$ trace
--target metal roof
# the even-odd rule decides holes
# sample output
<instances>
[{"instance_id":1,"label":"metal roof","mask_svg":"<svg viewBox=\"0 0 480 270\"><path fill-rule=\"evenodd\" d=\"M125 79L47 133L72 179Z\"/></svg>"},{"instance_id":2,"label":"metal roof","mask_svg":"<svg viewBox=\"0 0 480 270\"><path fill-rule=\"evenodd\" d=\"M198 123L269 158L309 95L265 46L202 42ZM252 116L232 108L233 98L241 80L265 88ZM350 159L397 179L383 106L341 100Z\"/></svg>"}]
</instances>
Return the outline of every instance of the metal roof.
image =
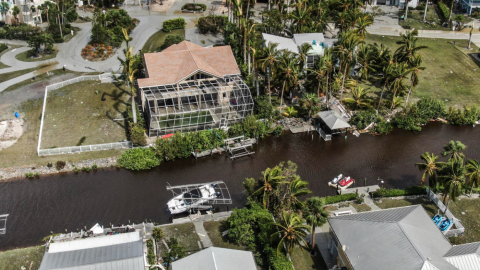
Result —
<instances>
[{"instance_id":1,"label":"metal roof","mask_svg":"<svg viewBox=\"0 0 480 270\"><path fill-rule=\"evenodd\" d=\"M257 268L255 264L252 252L215 247L211 247L172 263L172 270L256 270Z\"/></svg>"},{"instance_id":2,"label":"metal roof","mask_svg":"<svg viewBox=\"0 0 480 270\"><path fill-rule=\"evenodd\" d=\"M298 49L297 45L294 41L293 39L278 36L264 33L262 33L262 36L265 41L266 44L271 43L278 43L277 50L284 50L284 49L292 52L298 54Z\"/></svg>"},{"instance_id":3,"label":"metal roof","mask_svg":"<svg viewBox=\"0 0 480 270\"><path fill-rule=\"evenodd\" d=\"M479 251L480 246L480 242L473 242L475 243L471 243L453 246L444 256L445 257L457 256L471 254L476 254L480 255L480 249Z\"/></svg>"},{"instance_id":4,"label":"metal roof","mask_svg":"<svg viewBox=\"0 0 480 270\"><path fill-rule=\"evenodd\" d=\"M297 46L299 46L303 44L304 43L308 43L313 44L311 43L315 40L316 43L319 44L323 42L324 42L325 39L323 33L305 33L301 34L295 34L293 35L293 39Z\"/></svg>"},{"instance_id":5,"label":"metal roof","mask_svg":"<svg viewBox=\"0 0 480 270\"><path fill-rule=\"evenodd\" d=\"M136 241L140 239L140 235L138 231L134 231L136 232L125 233L114 235L105 235L83 239L73 240L74 241L57 242L51 243L48 251L49 253L62 252L99 247L103 246L114 245Z\"/></svg>"},{"instance_id":6,"label":"metal roof","mask_svg":"<svg viewBox=\"0 0 480 270\"><path fill-rule=\"evenodd\" d=\"M480 269L480 242L470 243L461 245L453 246L444 256L446 261L447 261L461 270L476 270Z\"/></svg>"},{"instance_id":7,"label":"metal roof","mask_svg":"<svg viewBox=\"0 0 480 270\"><path fill-rule=\"evenodd\" d=\"M317 114L328 127L332 130L344 128L348 128L351 126L336 112L331 110L329 111L322 111L317 113Z\"/></svg>"},{"instance_id":8,"label":"metal roof","mask_svg":"<svg viewBox=\"0 0 480 270\"><path fill-rule=\"evenodd\" d=\"M452 246L431 220L421 205L412 206L336 217L330 218L329 223L341 246L345 246L345 252L350 262L355 270L391 269L392 270L427 269L452 270L456 268L441 258Z\"/></svg>"}]
</instances>

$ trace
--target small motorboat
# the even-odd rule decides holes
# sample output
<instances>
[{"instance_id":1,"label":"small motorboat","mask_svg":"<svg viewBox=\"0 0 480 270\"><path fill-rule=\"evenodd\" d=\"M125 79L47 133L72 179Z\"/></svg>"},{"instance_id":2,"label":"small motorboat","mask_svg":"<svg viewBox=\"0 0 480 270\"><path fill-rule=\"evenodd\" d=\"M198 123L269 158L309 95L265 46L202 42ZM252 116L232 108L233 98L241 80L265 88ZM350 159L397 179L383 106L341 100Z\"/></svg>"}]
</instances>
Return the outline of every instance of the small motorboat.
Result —
<instances>
[{"instance_id":1,"label":"small motorboat","mask_svg":"<svg viewBox=\"0 0 480 270\"><path fill-rule=\"evenodd\" d=\"M336 185L342 178L343 176L344 175L340 174L336 177L331 181L330 180L330 184Z\"/></svg>"},{"instance_id":2,"label":"small motorboat","mask_svg":"<svg viewBox=\"0 0 480 270\"><path fill-rule=\"evenodd\" d=\"M444 218L440 215L436 214L438 215L436 215L432 218L433 222L437 225L437 228L441 223Z\"/></svg>"},{"instance_id":3,"label":"small motorboat","mask_svg":"<svg viewBox=\"0 0 480 270\"><path fill-rule=\"evenodd\" d=\"M215 190L216 183L207 184L190 190L182 193L168 201L167 204L169 210L172 214L176 214L180 213L185 212L192 208L202 208L202 205L207 202L216 198L220 195Z\"/></svg>"},{"instance_id":4,"label":"small motorboat","mask_svg":"<svg viewBox=\"0 0 480 270\"><path fill-rule=\"evenodd\" d=\"M342 187L346 187L352 184L353 184L354 179L348 176L349 177L346 177L339 182L339 185Z\"/></svg>"},{"instance_id":5,"label":"small motorboat","mask_svg":"<svg viewBox=\"0 0 480 270\"><path fill-rule=\"evenodd\" d=\"M452 224L452 220L448 219L446 219L442 221L439 227L440 230L442 231L446 231L450 228Z\"/></svg>"}]
</instances>

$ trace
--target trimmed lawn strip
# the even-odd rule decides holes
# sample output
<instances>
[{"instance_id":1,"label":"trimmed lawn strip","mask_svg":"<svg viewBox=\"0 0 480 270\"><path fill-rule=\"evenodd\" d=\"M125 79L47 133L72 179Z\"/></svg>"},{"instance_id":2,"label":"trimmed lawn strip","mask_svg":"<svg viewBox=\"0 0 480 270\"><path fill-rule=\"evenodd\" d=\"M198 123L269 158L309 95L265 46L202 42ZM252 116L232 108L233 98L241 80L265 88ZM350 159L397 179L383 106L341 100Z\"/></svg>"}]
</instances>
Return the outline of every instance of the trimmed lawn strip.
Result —
<instances>
[{"instance_id":1,"label":"trimmed lawn strip","mask_svg":"<svg viewBox=\"0 0 480 270\"><path fill-rule=\"evenodd\" d=\"M420 82L414 90L413 95L413 99L419 99L423 97L431 97L439 100L443 100L447 106L456 106L461 109L464 105L468 106L480 104L480 91L478 87L480 84L480 67L468 55L479 50L472 42L473 50L465 50L468 44L468 40L454 40L440 39L418 38L418 45L426 45L428 48L420 50L418 54L422 55L423 65L426 69L420 72ZM400 37L373 35L366 36L366 43L382 43L393 52L397 49L399 45L395 43L400 40ZM373 85L369 85L370 90L378 95L381 89ZM455 41L455 45L450 44Z\"/></svg>"},{"instance_id":2,"label":"trimmed lawn strip","mask_svg":"<svg viewBox=\"0 0 480 270\"><path fill-rule=\"evenodd\" d=\"M238 245L234 243L230 243L226 238L222 236L222 232L226 230L225 228L224 221L207 221L209 222L204 222L203 225L208 234L209 237L215 247L219 247L224 248L240 250L248 250L247 247Z\"/></svg>"},{"instance_id":3,"label":"trimmed lawn strip","mask_svg":"<svg viewBox=\"0 0 480 270\"><path fill-rule=\"evenodd\" d=\"M52 59L56 57L58 52L58 50L54 50L53 53L45 55L42 54L42 56L38 58L33 58L28 56L28 51L26 51L16 55L15 58L20 61L28 62L32 62L41 61Z\"/></svg>"},{"instance_id":4,"label":"trimmed lawn strip","mask_svg":"<svg viewBox=\"0 0 480 270\"><path fill-rule=\"evenodd\" d=\"M183 223L185 224L170 225L166 226L162 226L163 233L165 241L172 237L177 239L180 246L184 247L187 252L195 252L200 250L198 243L200 239L196 232L195 227L193 223ZM161 242L159 245L162 249L167 248Z\"/></svg>"},{"instance_id":5,"label":"trimmed lawn strip","mask_svg":"<svg viewBox=\"0 0 480 270\"><path fill-rule=\"evenodd\" d=\"M8 270L31 269L39 269L45 250L45 246L34 246L36 247L23 248L0 252L0 270Z\"/></svg>"},{"instance_id":6,"label":"trimmed lawn strip","mask_svg":"<svg viewBox=\"0 0 480 270\"><path fill-rule=\"evenodd\" d=\"M480 211L477 209L480 209L480 199L473 199L464 198L460 199L457 199L456 202L450 200L449 206L449 210L453 213L455 217L459 219L464 227L465 227L465 231L464 235L456 237L452 237L449 239L452 243L456 245L461 244L480 241L480 227L479 223L480 219Z\"/></svg>"},{"instance_id":7,"label":"trimmed lawn strip","mask_svg":"<svg viewBox=\"0 0 480 270\"><path fill-rule=\"evenodd\" d=\"M0 83L10 80L15 78L26 74L39 69L42 67L36 67L34 68L27 69L15 71L7 73L0 74Z\"/></svg>"},{"instance_id":8,"label":"trimmed lawn strip","mask_svg":"<svg viewBox=\"0 0 480 270\"><path fill-rule=\"evenodd\" d=\"M327 270L328 268L325 263L318 249L315 256L311 256L309 250L303 250L303 253L300 247L295 247L293 250L291 258L294 266L295 270L313 270L311 269L320 270Z\"/></svg>"},{"instance_id":9,"label":"trimmed lawn strip","mask_svg":"<svg viewBox=\"0 0 480 270\"><path fill-rule=\"evenodd\" d=\"M438 209L434 203L432 202L427 198L418 197L420 198L410 199L401 199L383 198L382 197L381 202L375 202L375 204L379 207L383 209L402 207L420 204L423 206L429 216L432 217L438 213Z\"/></svg>"},{"instance_id":10,"label":"trimmed lawn strip","mask_svg":"<svg viewBox=\"0 0 480 270\"><path fill-rule=\"evenodd\" d=\"M66 86L60 89L49 92L46 106L42 137L42 149L83 145L87 145L117 142L126 140L126 131L124 121L120 120L115 121L114 119L122 119L130 96L128 91L125 86L117 83L101 83L98 81L85 81Z\"/></svg>"},{"instance_id":11,"label":"trimmed lawn strip","mask_svg":"<svg viewBox=\"0 0 480 270\"><path fill-rule=\"evenodd\" d=\"M357 212L361 213L359 212L366 212L371 211L371 207L365 204L359 204L353 203L352 205L357 211Z\"/></svg>"},{"instance_id":12,"label":"trimmed lawn strip","mask_svg":"<svg viewBox=\"0 0 480 270\"><path fill-rule=\"evenodd\" d=\"M164 43L166 35L170 34L174 34L179 35L185 38L185 29L179 29L175 30L170 31L172 32L166 33L161 30L157 32L151 36L149 38L142 48L142 52L145 53L153 52Z\"/></svg>"}]
</instances>

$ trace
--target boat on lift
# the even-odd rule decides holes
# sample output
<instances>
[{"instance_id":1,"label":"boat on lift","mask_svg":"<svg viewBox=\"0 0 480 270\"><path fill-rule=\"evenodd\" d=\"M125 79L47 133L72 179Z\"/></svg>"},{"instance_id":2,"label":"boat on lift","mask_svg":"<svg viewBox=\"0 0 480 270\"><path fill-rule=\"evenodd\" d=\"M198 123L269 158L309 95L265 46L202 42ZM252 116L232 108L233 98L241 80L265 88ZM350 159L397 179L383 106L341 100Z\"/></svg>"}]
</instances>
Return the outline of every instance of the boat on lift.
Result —
<instances>
[{"instance_id":1,"label":"boat on lift","mask_svg":"<svg viewBox=\"0 0 480 270\"><path fill-rule=\"evenodd\" d=\"M347 177L346 177L339 182L339 186L342 188L346 188L353 184L354 180L354 179L349 176Z\"/></svg>"},{"instance_id":2,"label":"boat on lift","mask_svg":"<svg viewBox=\"0 0 480 270\"><path fill-rule=\"evenodd\" d=\"M343 174L340 174L332 180L328 182L328 186L335 187L337 187L337 185L341 180L343 176Z\"/></svg>"}]
</instances>

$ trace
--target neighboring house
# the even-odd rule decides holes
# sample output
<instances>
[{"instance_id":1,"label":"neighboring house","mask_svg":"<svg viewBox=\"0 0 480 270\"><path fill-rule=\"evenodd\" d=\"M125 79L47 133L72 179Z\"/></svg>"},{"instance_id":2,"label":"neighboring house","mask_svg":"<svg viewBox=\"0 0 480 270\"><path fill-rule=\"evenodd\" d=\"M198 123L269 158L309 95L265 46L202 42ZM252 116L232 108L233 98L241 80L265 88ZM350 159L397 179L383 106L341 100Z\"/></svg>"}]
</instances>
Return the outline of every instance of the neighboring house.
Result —
<instances>
[{"instance_id":1,"label":"neighboring house","mask_svg":"<svg viewBox=\"0 0 480 270\"><path fill-rule=\"evenodd\" d=\"M10 24L14 21L14 17L12 11L14 5L19 6L20 12L17 16L20 23L26 23L32 25L36 25L42 23L41 12L37 7L41 5L47 0L1 0L1 2L5 2L10 6L4 17L3 12L0 16L0 20ZM35 12L32 12L32 5L35 9Z\"/></svg>"},{"instance_id":2,"label":"neighboring house","mask_svg":"<svg viewBox=\"0 0 480 270\"><path fill-rule=\"evenodd\" d=\"M307 62L307 67L312 67L314 63L318 56L322 56L325 48L333 47L337 39L331 39L325 38L322 33L314 33L294 34L292 38L287 38L269 34L263 33L262 32L262 36L266 44L273 43L277 43L277 50L287 50L296 54L300 53L298 49L302 44L307 43L312 45L312 49L308 51Z\"/></svg>"},{"instance_id":3,"label":"neighboring house","mask_svg":"<svg viewBox=\"0 0 480 270\"><path fill-rule=\"evenodd\" d=\"M480 8L480 1L478 0L460 0L459 2L464 10L470 15L471 15L475 8Z\"/></svg>"},{"instance_id":4,"label":"neighboring house","mask_svg":"<svg viewBox=\"0 0 480 270\"><path fill-rule=\"evenodd\" d=\"M374 0L373 5L384 5L389 6L404 7L405 5L405 0ZM416 8L419 2L418 0L412 0L408 3L408 7L411 8Z\"/></svg>"},{"instance_id":5,"label":"neighboring house","mask_svg":"<svg viewBox=\"0 0 480 270\"><path fill-rule=\"evenodd\" d=\"M214 247L210 247L201 251L179 260L172 263L172 270L257 270L257 269L252 252L230 249Z\"/></svg>"},{"instance_id":6,"label":"neighboring house","mask_svg":"<svg viewBox=\"0 0 480 270\"><path fill-rule=\"evenodd\" d=\"M140 92L141 106L147 121L149 136L160 136L173 133L225 127L242 119L253 111L254 102L249 88L240 77L240 72L230 46L222 46L205 48L187 41L173 45L161 52L155 53L149 53L144 55L145 60L146 78L137 80Z\"/></svg>"},{"instance_id":7,"label":"neighboring house","mask_svg":"<svg viewBox=\"0 0 480 270\"><path fill-rule=\"evenodd\" d=\"M480 269L479 249L480 243L452 246L431 219L421 205L412 206L334 217L328 219L331 229L331 242L329 243L330 253L337 258L337 266L344 269L353 270L440 270L467 270Z\"/></svg>"},{"instance_id":8,"label":"neighboring house","mask_svg":"<svg viewBox=\"0 0 480 270\"><path fill-rule=\"evenodd\" d=\"M62 242L55 242L50 244L48 250L44 256L41 264L39 270L145 270L145 262L143 244L143 240L138 231L127 233L122 233L114 235L104 235Z\"/></svg>"}]
</instances>

